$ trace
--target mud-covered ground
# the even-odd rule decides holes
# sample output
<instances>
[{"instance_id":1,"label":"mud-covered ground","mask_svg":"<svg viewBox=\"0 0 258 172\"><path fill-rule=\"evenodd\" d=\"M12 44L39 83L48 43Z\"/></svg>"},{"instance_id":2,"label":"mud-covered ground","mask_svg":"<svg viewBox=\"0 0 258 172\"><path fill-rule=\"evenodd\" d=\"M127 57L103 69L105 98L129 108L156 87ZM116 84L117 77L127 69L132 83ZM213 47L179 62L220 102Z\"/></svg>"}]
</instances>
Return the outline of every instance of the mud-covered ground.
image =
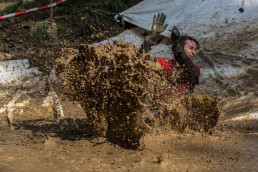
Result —
<instances>
[{"instance_id":1,"label":"mud-covered ground","mask_svg":"<svg viewBox=\"0 0 258 172\"><path fill-rule=\"evenodd\" d=\"M56 121L49 115L44 117L36 114L30 115L15 116L15 129L13 132L8 126L4 115L1 115L0 128L0 171L154 171L254 171L258 170L257 159L258 161L258 120L244 120L238 121L230 120L230 114L226 114L227 118L220 117L219 123L211 134L204 134L197 132L175 133L177 132L157 133L147 134L144 139L144 146L138 150L131 150L125 149L107 142L105 138L93 138L89 126L86 116L78 104L67 101L62 101L65 113L70 115L61 121L62 125L57 125Z\"/></svg>"},{"instance_id":2,"label":"mud-covered ground","mask_svg":"<svg viewBox=\"0 0 258 172\"><path fill-rule=\"evenodd\" d=\"M42 102L42 97L38 98L38 94L31 94L30 97L35 105L21 110L19 115L14 115L14 132L8 125L4 111L0 115L0 171L123 171L258 171L258 120L250 117L236 118L242 115L257 113L257 60L250 58L241 61L233 56L226 57L218 53L212 53L214 61L222 65L232 64L240 66L245 65L250 67L246 74L232 79L231 84L237 87L237 91L229 87L225 88L222 83L211 78L201 78L199 87L212 94L222 96L222 113L216 126L212 132L206 133L187 131L180 133L162 128L145 135L141 147L135 150L126 149L109 142L103 137L94 138L87 116L78 103L69 101L63 97L61 102L64 109L65 118L58 124L53 117L52 112L40 106ZM24 15L14 20L8 20L0 23L0 52L8 59L21 59L25 58L38 59L32 63L39 67L47 68L52 65L50 58L55 58L62 47L75 48L85 40L81 38L77 40L75 34L68 40L58 37L37 44L30 42L29 38L34 26L44 18L39 18L29 22ZM105 37L112 37L125 29L109 22L105 29L110 31ZM208 65L197 59L197 63L202 69ZM85 30L86 39L92 37ZM1 100L1 108L7 103ZM56 22L52 20L53 28ZM90 39L88 43L95 42ZM245 96L246 100L240 98ZM256 39L255 32L253 38ZM26 27L29 23L30 28Z\"/></svg>"}]
</instances>

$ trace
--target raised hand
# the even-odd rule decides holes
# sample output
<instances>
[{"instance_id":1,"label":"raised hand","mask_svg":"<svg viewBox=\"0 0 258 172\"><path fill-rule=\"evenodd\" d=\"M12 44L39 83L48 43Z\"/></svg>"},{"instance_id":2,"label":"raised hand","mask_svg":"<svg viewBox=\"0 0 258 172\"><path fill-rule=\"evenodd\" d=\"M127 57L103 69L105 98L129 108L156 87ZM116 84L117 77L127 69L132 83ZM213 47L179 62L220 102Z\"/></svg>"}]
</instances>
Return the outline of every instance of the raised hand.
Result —
<instances>
[{"instance_id":1,"label":"raised hand","mask_svg":"<svg viewBox=\"0 0 258 172\"><path fill-rule=\"evenodd\" d=\"M172 26L174 27L170 30L171 32L171 39L172 45L175 45L179 40L181 35L179 30L176 26Z\"/></svg>"},{"instance_id":2,"label":"raised hand","mask_svg":"<svg viewBox=\"0 0 258 172\"><path fill-rule=\"evenodd\" d=\"M163 13L158 13L157 18L155 14L153 17L153 21L151 31L153 33L160 33L164 31L164 29L165 31L168 25L166 24L164 25L166 19L166 15Z\"/></svg>"}]
</instances>

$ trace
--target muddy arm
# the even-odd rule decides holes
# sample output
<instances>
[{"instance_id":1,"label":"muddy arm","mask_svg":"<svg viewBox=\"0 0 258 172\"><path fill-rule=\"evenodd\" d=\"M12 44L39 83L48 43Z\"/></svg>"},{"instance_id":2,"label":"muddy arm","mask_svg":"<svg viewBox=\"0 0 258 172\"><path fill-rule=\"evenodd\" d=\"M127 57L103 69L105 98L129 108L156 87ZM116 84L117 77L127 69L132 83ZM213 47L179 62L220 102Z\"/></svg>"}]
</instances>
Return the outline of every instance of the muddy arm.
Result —
<instances>
[{"instance_id":1,"label":"muddy arm","mask_svg":"<svg viewBox=\"0 0 258 172\"><path fill-rule=\"evenodd\" d=\"M183 47L178 43L172 47L172 48L174 52L175 57L180 66L182 66L188 82L188 87L190 92L193 92L193 90L196 84L198 84L199 80L199 77L197 68L193 65L192 60L188 57L184 51Z\"/></svg>"},{"instance_id":2,"label":"muddy arm","mask_svg":"<svg viewBox=\"0 0 258 172\"><path fill-rule=\"evenodd\" d=\"M188 57L184 51L184 47L179 42L181 35L179 30L176 26L172 26L174 27L170 30L171 32L171 44L173 45L172 48L176 60L183 69L186 76L189 92L193 92L195 85L199 83L199 76L197 68L194 66L192 60Z\"/></svg>"},{"instance_id":3,"label":"muddy arm","mask_svg":"<svg viewBox=\"0 0 258 172\"><path fill-rule=\"evenodd\" d=\"M144 52L146 53L150 51L151 49L151 45L152 47L155 41L158 36L158 35L157 33L153 33L153 34L147 36L141 46L139 50L140 53L142 54Z\"/></svg>"},{"instance_id":4,"label":"muddy arm","mask_svg":"<svg viewBox=\"0 0 258 172\"><path fill-rule=\"evenodd\" d=\"M150 51L151 47L154 43L159 34L160 33L164 31L167 27L168 25L166 24L164 25L166 19L166 15L163 13L158 13L157 18L155 14L153 17L153 21L151 31L151 35L147 36L144 41L139 50L140 53L143 53L143 51L148 52Z\"/></svg>"}]
</instances>

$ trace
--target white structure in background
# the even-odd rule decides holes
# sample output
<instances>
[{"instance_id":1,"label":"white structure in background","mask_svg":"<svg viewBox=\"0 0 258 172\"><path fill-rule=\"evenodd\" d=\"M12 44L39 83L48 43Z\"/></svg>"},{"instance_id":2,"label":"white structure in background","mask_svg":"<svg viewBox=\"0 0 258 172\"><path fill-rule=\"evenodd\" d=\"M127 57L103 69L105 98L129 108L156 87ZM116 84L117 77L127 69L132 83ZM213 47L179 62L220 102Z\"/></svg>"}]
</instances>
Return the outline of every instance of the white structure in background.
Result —
<instances>
[{"instance_id":1,"label":"white structure in background","mask_svg":"<svg viewBox=\"0 0 258 172\"><path fill-rule=\"evenodd\" d=\"M248 70L255 68L255 64L242 63L246 60L251 61L258 61L258 46L257 42L258 38L258 0L185 0L144 0L138 4L118 14L115 18L134 24L139 27L124 31L119 35L110 39L111 43L115 40L121 40L126 42L133 43L139 47L142 43L144 38L143 34L146 30L150 31L153 20L153 16L163 12L167 17L165 23L169 25L166 30L161 34L166 37L170 37L170 30L173 26L177 26L182 34L191 36L197 39L201 43L201 48L198 57L194 59L200 62L204 62L207 64L202 66L200 80L211 85L214 83L214 79L219 77L224 85L230 85L231 81L236 79L241 76L245 75ZM159 44L153 47L150 53L155 57L163 57L169 59L173 58L169 39L163 38ZM225 58L212 59L211 54L221 56ZM252 117L257 119L257 113L252 111Z\"/></svg>"},{"instance_id":2,"label":"white structure in background","mask_svg":"<svg viewBox=\"0 0 258 172\"><path fill-rule=\"evenodd\" d=\"M169 29L173 26L177 26L183 34L187 34L200 39L210 38L216 35L217 32L221 32L219 33L224 34L244 29L242 28L247 24L251 26L251 27L255 25L257 28L258 6L258 0L230 0L228 1L222 0L154 0L145 0L130 9L124 11L119 14L123 19L123 20L150 31L152 25L153 17L156 13L163 12L167 16L166 23L168 24L168 28L161 34L165 36L170 37L170 33Z\"/></svg>"},{"instance_id":3,"label":"white structure in background","mask_svg":"<svg viewBox=\"0 0 258 172\"><path fill-rule=\"evenodd\" d=\"M228 55L239 56L246 56L250 58L258 59L258 48L257 39L255 40L258 34L258 0L231 0L229 1L221 0L145 0L138 4L120 13L115 18L119 17L123 20L140 27L137 29L128 30L114 38L110 39L111 41L119 39L128 42L132 42L139 47L143 40L142 32L143 34L144 30L150 30L154 15L162 12L167 16L166 21L168 25L167 29L161 34L166 37L170 37L170 30L173 26L177 26L182 34L190 35L200 41L201 45L201 49L210 52L216 52ZM211 72L217 76L222 74L218 71L224 71L223 74L228 78L237 76L246 71L248 69L243 66L238 67L228 64L218 65L219 64L210 66L213 68L213 73L210 69L203 71L204 77L209 77ZM172 58L171 47L169 47L169 42L163 40L161 43L153 48L150 53L156 57ZM237 48L231 49L232 45L228 45L229 38L238 40L242 38L237 37L238 35L249 32L256 32L256 34L244 36L240 42L244 42L248 44L248 48L244 47L243 50ZM247 40L246 37L250 37Z\"/></svg>"},{"instance_id":4,"label":"white structure in background","mask_svg":"<svg viewBox=\"0 0 258 172\"><path fill-rule=\"evenodd\" d=\"M38 91L47 90L46 97L42 103L42 106L48 106L52 107L54 114L58 121L64 116L63 110L59 98L51 85L55 79L55 73L53 73L49 76L45 76L36 68L30 68L27 59L17 60L0 61L0 73L1 77L0 84L0 90L1 88L0 94L2 98L8 100L7 104L0 109L0 112L6 112L7 121L13 130L13 117L14 113L17 109L26 107L30 105L30 101L26 100L18 103L18 100L24 95L29 93L33 93Z\"/></svg>"}]
</instances>

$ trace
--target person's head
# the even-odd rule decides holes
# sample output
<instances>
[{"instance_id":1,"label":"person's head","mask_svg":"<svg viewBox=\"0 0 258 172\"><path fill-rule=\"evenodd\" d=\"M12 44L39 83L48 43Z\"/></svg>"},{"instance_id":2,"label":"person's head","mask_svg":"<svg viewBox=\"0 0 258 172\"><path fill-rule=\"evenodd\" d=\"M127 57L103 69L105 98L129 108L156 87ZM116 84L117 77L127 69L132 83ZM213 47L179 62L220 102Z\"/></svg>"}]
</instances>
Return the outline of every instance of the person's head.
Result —
<instances>
[{"instance_id":1,"label":"person's head","mask_svg":"<svg viewBox=\"0 0 258 172\"><path fill-rule=\"evenodd\" d=\"M192 60L196 53L196 50L199 48L199 44L197 40L189 36L182 36L179 41L180 45L185 48L184 49L184 50L187 56L189 56L191 60Z\"/></svg>"}]
</instances>

